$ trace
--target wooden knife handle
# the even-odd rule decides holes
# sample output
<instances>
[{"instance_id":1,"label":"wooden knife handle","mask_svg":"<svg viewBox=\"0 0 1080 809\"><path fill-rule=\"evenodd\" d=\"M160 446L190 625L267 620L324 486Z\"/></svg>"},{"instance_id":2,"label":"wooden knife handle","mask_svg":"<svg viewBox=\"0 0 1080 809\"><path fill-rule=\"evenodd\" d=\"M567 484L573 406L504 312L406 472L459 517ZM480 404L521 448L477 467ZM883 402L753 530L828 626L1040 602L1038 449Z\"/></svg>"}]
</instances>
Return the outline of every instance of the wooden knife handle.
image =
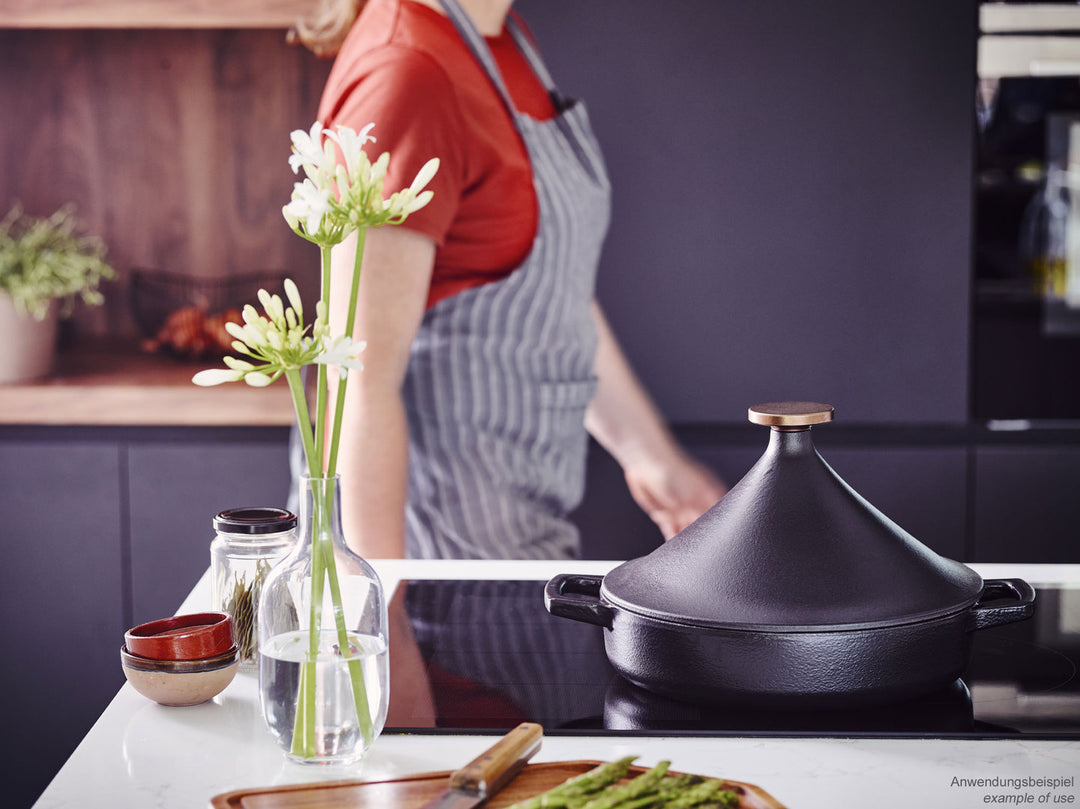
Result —
<instances>
[{"instance_id":1,"label":"wooden knife handle","mask_svg":"<svg viewBox=\"0 0 1080 809\"><path fill-rule=\"evenodd\" d=\"M514 778L527 762L540 748L544 729L539 724L526 722L520 724L504 736L494 745L467 765L451 774L449 785L450 789L464 791L478 795L483 799L495 794Z\"/></svg>"}]
</instances>

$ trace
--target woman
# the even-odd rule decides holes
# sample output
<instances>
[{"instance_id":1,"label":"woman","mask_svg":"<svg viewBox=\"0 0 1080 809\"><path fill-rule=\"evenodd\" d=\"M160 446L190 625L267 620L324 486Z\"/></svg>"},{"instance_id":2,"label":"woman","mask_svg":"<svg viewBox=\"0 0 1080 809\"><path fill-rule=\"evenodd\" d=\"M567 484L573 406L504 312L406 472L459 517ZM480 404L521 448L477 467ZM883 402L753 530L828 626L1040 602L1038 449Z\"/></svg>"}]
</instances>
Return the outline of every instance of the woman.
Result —
<instances>
[{"instance_id":1,"label":"woman","mask_svg":"<svg viewBox=\"0 0 1080 809\"><path fill-rule=\"evenodd\" d=\"M723 496L723 484L680 449L634 376L594 299L595 274L609 213L609 183L582 105L560 97L522 24L510 11L511 0L369 0L341 45L319 108L324 126L347 125L357 130L374 121L375 153L391 151L387 189L403 187L429 157L441 158L432 202L400 226L367 233L355 333L367 341L364 370L348 388L340 462L345 533L356 550L367 557L550 558L577 556L580 538L567 516L583 496L587 430L619 461L634 497L669 538ZM355 243L349 241L334 252L333 323L341 324ZM337 47L332 30L300 32L317 53ZM338 28L349 23L359 3L347 0Z\"/></svg>"}]
</instances>

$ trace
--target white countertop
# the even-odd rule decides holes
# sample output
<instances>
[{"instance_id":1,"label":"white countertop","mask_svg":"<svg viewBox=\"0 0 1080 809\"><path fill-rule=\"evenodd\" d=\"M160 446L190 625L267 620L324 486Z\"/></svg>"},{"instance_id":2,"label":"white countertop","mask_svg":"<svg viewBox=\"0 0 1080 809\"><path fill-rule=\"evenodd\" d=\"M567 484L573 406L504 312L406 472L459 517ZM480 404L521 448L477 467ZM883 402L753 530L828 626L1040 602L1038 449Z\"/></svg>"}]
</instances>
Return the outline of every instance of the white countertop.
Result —
<instances>
[{"instance_id":1,"label":"white countertop","mask_svg":"<svg viewBox=\"0 0 1080 809\"><path fill-rule=\"evenodd\" d=\"M733 738L548 735L533 762L573 759L608 759L637 754L641 765L671 759L673 769L729 778L758 785L790 809L841 809L845 807L957 809L992 804L997 796L1032 796L1029 805L1080 804L1080 741L823 738ZM241 672L223 693L207 704L171 709L149 701L125 684L35 805L35 809L207 808L211 796L237 789L293 783L349 779L377 780L457 768L495 741L491 735L383 734L363 761L345 769L289 763L263 726L258 703L257 674ZM375 562L389 595L401 578L547 579L558 573L604 573L617 562L544 562L400 561ZM1080 584L1080 566L972 565L984 578L1021 577L1034 584ZM209 602L205 575L178 612L199 611ZM1051 786L1045 779L1071 779L1071 785Z\"/></svg>"}]
</instances>

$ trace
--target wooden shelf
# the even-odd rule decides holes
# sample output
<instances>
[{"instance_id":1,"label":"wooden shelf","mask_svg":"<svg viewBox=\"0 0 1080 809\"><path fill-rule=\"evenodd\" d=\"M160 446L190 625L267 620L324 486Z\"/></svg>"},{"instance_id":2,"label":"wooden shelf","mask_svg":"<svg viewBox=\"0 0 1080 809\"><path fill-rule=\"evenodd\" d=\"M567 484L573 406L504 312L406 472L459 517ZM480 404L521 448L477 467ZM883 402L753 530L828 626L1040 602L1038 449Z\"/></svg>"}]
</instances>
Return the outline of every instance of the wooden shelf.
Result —
<instances>
[{"instance_id":1,"label":"wooden shelf","mask_svg":"<svg viewBox=\"0 0 1080 809\"><path fill-rule=\"evenodd\" d=\"M190 379L197 370L222 365L214 360L195 362L139 352L136 347L121 345L86 346L59 356L53 376L34 383L0 385L0 425L99 426L289 426L295 417L288 387L282 379L265 389L253 388L240 382L205 388L194 385Z\"/></svg>"},{"instance_id":2,"label":"wooden shelf","mask_svg":"<svg viewBox=\"0 0 1080 809\"><path fill-rule=\"evenodd\" d=\"M186 0L8 0L0 4L0 27L15 28L289 28L300 18L312 10L317 0Z\"/></svg>"}]
</instances>

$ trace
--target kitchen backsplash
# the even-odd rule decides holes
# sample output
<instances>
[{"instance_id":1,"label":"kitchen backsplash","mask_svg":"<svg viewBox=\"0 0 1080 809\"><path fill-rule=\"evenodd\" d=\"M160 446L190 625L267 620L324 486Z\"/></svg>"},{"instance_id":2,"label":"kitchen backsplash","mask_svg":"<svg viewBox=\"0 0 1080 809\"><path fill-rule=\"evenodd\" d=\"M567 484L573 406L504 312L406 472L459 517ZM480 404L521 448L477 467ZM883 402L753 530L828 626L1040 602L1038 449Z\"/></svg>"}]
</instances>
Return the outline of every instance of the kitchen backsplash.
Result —
<instances>
[{"instance_id":1,"label":"kitchen backsplash","mask_svg":"<svg viewBox=\"0 0 1080 809\"><path fill-rule=\"evenodd\" d=\"M19 200L30 213L46 214L71 201L86 226L104 239L120 278L106 288L106 305L78 312L70 329L76 333L122 335L136 333L128 298L128 282L133 266L204 276L286 270L304 280L318 271L309 244L296 238L282 222L280 208L288 199L294 178L286 162L289 130L310 124L330 64L285 41L285 30L0 30L0 101L10 124L0 128L0 206L4 211Z\"/></svg>"}]
</instances>

